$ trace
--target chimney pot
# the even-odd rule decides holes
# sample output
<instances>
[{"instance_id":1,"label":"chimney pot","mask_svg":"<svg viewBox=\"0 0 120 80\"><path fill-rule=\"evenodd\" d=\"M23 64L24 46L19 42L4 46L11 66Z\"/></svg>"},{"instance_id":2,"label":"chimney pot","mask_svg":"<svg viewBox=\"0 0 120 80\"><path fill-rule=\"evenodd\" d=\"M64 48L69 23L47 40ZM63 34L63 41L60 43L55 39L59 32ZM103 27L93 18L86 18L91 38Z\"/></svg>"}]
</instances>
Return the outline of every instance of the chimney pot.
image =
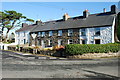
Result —
<instances>
[{"instance_id":1,"label":"chimney pot","mask_svg":"<svg viewBox=\"0 0 120 80\"><path fill-rule=\"evenodd\" d=\"M113 5L111 7L111 13L114 14L116 13L116 7L117 6Z\"/></svg>"},{"instance_id":2,"label":"chimney pot","mask_svg":"<svg viewBox=\"0 0 120 80\"><path fill-rule=\"evenodd\" d=\"M26 23L22 23L22 27L25 27L29 25Z\"/></svg>"},{"instance_id":3,"label":"chimney pot","mask_svg":"<svg viewBox=\"0 0 120 80\"><path fill-rule=\"evenodd\" d=\"M106 9L104 7L103 12L106 13Z\"/></svg>"},{"instance_id":4,"label":"chimney pot","mask_svg":"<svg viewBox=\"0 0 120 80\"><path fill-rule=\"evenodd\" d=\"M83 17L86 18L89 16L89 13L87 9L83 11Z\"/></svg>"},{"instance_id":5,"label":"chimney pot","mask_svg":"<svg viewBox=\"0 0 120 80\"><path fill-rule=\"evenodd\" d=\"M42 23L42 22L39 18L36 22L36 25L38 25Z\"/></svg>"},{"instance_id":6,"label":"chimney pot","mask_svg":"<svg viewBox=\"0 0 120 80\"><path fill-rule=\"evenodd\" d=\"M69 13L65 13L63 16L63 19L64 21L69 20L67 19L71 17L67 14Z\"/></svg>"}]
</instances>

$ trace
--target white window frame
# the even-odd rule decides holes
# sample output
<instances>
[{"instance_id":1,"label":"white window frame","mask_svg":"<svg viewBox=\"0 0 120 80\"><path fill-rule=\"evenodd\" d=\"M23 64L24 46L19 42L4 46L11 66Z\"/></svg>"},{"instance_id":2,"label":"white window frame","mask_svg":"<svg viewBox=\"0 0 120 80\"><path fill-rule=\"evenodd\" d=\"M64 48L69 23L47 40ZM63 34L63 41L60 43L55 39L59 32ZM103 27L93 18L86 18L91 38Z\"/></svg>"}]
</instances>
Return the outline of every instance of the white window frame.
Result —
<instances>
[{"instance_id":1,"label":"white window frame","mask_svg":"<svg viewBox=\"0 0 120 80\"><path fill-rule=\"evenodd\" d=\"M20 39L18 39L18 44L20 44Z\"/></svg>"},{"instance_id":2,"label":"white window frame","mask_svg":"<svg viewBox=\"0 0 120 80\"><path fill-rule=\"evenodd\" d=\"M53 45L49 45L52 43L52 40L48 40L48 45L51 46Z\"/></svg>"},{"instance_id":3,"label":"white window frame","mask_svg":"<svg viewBox=\"0 0 120 80\"><path fill-rule=\"evenodd\" d=\"M68 39L68 44L70 44L71 43L70 40L72 40L72 44L73 44L73 39Z\"/></svg>"},{"instance_id":4,"label":"white window frame","mask_svg":"<svg viewBox=\"0 0 120 80\"><path fill-rule=\"evenodd\" d=\"M45 44L44 40L41 40L41 44L42 48L45 48Z\"/></svg>"},{"instance_id":5,"label":"white window frame","mask_svg":"<svg viewBox=\"0 0 120 80\"><path fill-rule=\"evenodd\" d=\"M58 46L61 46L62 44L62 39L59 39L58 42Z\"/></svg>"},{"instance_id":6,"label":"white window frame","mask_svg":"<svg viewBox=\"0 0 120 80\"><path fill-rule=\"evenodd\" d=\"M41 32L38 32L38 37L42 36L41 35Z\"/></svg>"},{"instance_id":7,"label":"white window frame","mask_svg":"<svg viewBox=\"0 0 120 80\"><path fill-rule=\"evenodd\" d=\"M100 30L99 26L98 28L94 28L95 32L95 37L96 36L100 36L101 32L99 35L96 34L98 31L100 32ZM99 29L99 30L98 30L98 29Z\"/></svg>"},{"instance_id":8,"label":"white window frame","mask_svg":"<svg viewBox=\"0 0 120 80\"><path fill-rule=\"evenodd\" d=\"M45 36L45 32L42 32L41 35L41 37L44 37Z\"/></svg>"},{"instance_id":9,"label":"white window frame","mask_svg":"<svg viewBox=\"0 0 120 80\"><path fill-rule=\"evenodd\" d=\"M86 29L84 28L81 29L79 29L80 36L86 36ZM83 31L84 35L82 33ZM84 32L83 30L84 29Z\"/></svg>"},{"instance_id":10,"label":"white window frame","mask_svg":"<svg viewBox=\"0 0 120 80\"><path fill-rule=\"evenodd\" d=\"M73 29L68 29L68 36L72 36L73 34Z\"/></svg>"},{"instance_id":11,"label":"white window frame","mask_svg":"<svg viewBox=\"0 0 120 80\"><path fill-rule=\"evenodd\" d=\"M83 44L82 41L85 40L85 44L87 44L87 43L86 39L81 39L81 44Z\"/></svg>"},{"instance_id":12,"label":"white window frame","mask_svg":"<svg viewBox=\"0 0 120 80\"><path fill-rule=\"evenodd\" d=\"M53 36L53 31L49 31L49 36Z\"/></svg>"},{"instance_id":13,"label":"white window frame","mask_svg":"<svg viewBox=\"0 0 120 80\"><path fill-rule=\"evenodd\" d=\"M58 36L62 36L62 30L58 30Z\"/></svg>"},{"instance_id":14,"label":"white window frame","mask_svg":"<svg viewBox=\"0 0 120 80\"><path fill-rule=\"evenodd\" d=\"M23 37L25 37L25 30L23 33Z\"/></svg>"},{"instance_id":15,"label":"white window frame","mask_svg":"<svg viewBox=\"0 0 120 80\"><path fill-rule=\"evenodd\" d=\"M20 32L18 32L18 37L20 37Z\"/></svg>"}]
</instances>

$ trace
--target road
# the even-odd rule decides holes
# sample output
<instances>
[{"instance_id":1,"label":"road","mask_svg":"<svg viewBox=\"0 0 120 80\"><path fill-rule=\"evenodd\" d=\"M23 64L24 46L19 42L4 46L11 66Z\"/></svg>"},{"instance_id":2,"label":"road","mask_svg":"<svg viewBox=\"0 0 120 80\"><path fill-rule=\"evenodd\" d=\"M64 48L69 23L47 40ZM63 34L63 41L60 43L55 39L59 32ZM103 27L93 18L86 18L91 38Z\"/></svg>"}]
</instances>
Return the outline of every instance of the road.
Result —
<instances>
[{"instance_id":1,"label":"road","mask_svg":"<svg viewBox=\"0 0 120 80\"><path fill-rule=\"evenodd\" d=\"M74 60L50 60L34 59L29 59L25 57L17 56L11 52L2 51L2 78L113 78L117 79L119 77L118 72L118 66L119 68L118 62L119 64L118 58L98 59Z\"/></svg>"}]
</instances>

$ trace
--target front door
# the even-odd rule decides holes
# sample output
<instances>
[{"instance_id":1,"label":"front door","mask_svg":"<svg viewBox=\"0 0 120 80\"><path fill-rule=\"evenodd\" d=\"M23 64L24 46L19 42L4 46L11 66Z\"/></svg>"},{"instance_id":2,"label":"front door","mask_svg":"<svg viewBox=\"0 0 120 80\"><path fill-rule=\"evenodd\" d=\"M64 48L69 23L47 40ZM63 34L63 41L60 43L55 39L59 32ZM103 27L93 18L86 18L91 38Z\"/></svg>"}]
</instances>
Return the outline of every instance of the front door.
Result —
<instances>
[{"instance_id":1,"label":"front door","mask_svg":"<svg viewBox=\"0 0 120 80\"><path fill-rule=\"evenodd\" d=\"M100 39L96 39L95 42L95 44L100 44Z\"/></svg>"},{"instance_id":2,"label":"front door","mask_svg":"<svg viewBox=\"0 0 120 80\"><path fill-rule=\"evenodd\" d=\"M26 39L24 39L24 45L26 43Z\"/></svg>"}]
</instances>

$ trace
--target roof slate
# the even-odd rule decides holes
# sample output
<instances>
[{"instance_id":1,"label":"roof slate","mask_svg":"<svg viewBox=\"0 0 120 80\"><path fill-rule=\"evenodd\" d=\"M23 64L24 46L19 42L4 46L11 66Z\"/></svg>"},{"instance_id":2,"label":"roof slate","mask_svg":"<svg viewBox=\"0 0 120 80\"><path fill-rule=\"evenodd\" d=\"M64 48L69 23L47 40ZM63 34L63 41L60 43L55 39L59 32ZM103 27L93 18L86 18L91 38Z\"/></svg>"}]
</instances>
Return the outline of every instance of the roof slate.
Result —
<instances>
[{"instance_id":1,"label":"roof slate","mask_svg":"<svg viewBox=\"0 0 120 80\"><path fill-rule=\"evenodd\" d=\"M83 16L80 16L67 19L69 20L63 21L63 19L52 21L44 22L46 23L38 25L33 29L30 31L32 32L47 31L52 30L68 29L77 28L84 28L91 27L95 27L102 26L100 27L104 26L108 26L112 25L114 17L115 17L115 14L112 14L108 12L106 13L92 14L87 17L88 18L83 18Z\"/></svg>"},{"instance_id":2,"label":"roof slate","mask_svg":"<svg viewBox=\"0 0 120 80\"><path fill-rule=\"evenodd\" d=\"M36 27L36 24L31 24L33 25L30 25L23 27L18 30L15 31L17 32L26 31L30 31Z\"/></svg>"}]
</instances>

